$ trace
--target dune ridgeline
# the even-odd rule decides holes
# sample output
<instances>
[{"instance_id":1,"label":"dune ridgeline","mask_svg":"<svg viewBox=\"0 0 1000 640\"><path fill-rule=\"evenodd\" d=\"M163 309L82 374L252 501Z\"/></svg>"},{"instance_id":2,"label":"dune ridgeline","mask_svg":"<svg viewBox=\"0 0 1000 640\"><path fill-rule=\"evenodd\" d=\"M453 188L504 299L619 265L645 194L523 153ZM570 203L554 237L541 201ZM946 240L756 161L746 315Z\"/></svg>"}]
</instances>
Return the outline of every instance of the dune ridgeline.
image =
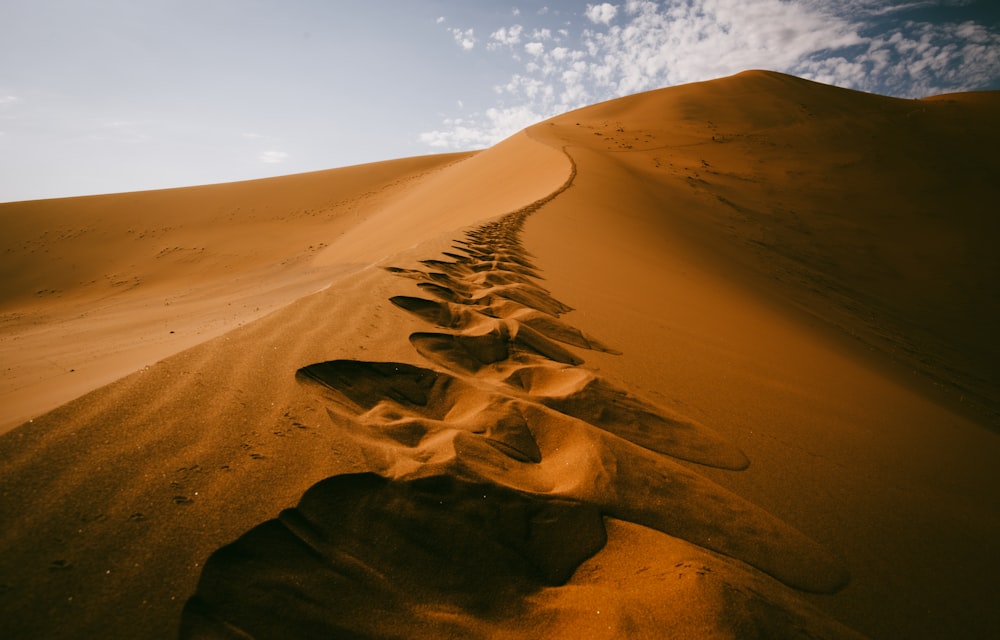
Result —
<instances>
[{"instance_id":1,"label":"dune ridgeline","mask_svg":"<svg viewBox=\"0 0 1000 640\"><path fill-rule=\"evenodd\" d=\"M840 89L772 72L755 71L599 103L537 124L484 151L413 158L244 183L0 205L4 244L0 259L0 431L0 618L8 638L882 638L997 637L995 540L1000 539L1000 300L998 284L1000 93L986 92L903 100Z\"/></svg>"}]
</instances>

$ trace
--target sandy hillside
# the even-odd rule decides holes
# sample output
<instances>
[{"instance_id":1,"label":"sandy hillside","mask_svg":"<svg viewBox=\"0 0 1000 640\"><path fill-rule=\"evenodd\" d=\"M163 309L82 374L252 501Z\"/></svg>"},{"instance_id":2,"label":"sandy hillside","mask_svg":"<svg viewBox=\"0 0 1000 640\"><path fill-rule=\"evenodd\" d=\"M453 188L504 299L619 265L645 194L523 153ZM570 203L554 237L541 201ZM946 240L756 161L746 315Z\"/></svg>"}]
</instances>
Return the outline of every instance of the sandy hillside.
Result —
<instances>
[{"instance_id":1,"label":"sandy hillside","mask_svg":"<svg viewBox=\"0 0 1000 640\"><path fill-rule=\"evenodd\" d=\"M410 159L277 179L191 189L0 205L5 234L1 340L6 421L36 416L0 438L0 615L13 638L531 637L880 638L994 637L1000 490L997 377L998 261L994 252L999 96L994 92L902 101L837 89L774 73L752 72L603 103L558 117L475 154Z\"/></svg>"},{"instance_id":2,"label":"sandy hillside","mask_svg":"<svg viewBox=\"0 0 1000 640\"><path fill-rule=\"evenodd\" d=\"M62 403L185 348L204 341L327 285L334 278L366 266L342 262L333 269L316 267L315 256L373 212L384 201L403 192L422 176L465 156L460 154L422 157L270 179L192 188L0 204L0 225L5 233L0 260L0 356L4 368L0 380L0 433Z\"/></svg>"}]
</instances>

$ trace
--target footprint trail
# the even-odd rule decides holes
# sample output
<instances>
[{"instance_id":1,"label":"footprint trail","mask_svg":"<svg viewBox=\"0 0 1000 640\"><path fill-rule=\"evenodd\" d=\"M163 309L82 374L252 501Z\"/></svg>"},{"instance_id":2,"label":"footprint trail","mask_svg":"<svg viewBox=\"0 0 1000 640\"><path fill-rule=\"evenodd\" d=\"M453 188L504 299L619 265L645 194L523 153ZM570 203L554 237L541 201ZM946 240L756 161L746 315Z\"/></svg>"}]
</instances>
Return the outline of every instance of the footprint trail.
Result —
<instances>
[{"instance_id":1,"label":"footprint trail","mask_svg":"<svg viewBox=\"0 0 1000 640\"><path fill-rule=\"evenodd\" d=\"M611 383L586 366L581 351L620 352L560 319L573 310L540 284L541 270L519 240L526 218L571 185L575 171L564 186L549 197L467 232L443 257L420 261L421 269L387 268L394 275L415 281L413 294L392 297L390 303L430 325L408 339L430 366L339 359L302 366L295 375L325 406L333 427L364 450L370 473L329 477L307 491L298 506L257 527L209 557L196 593L184 607L183 637L268 637L283 630L301 638L324 634L339 637L491 636L536 637L541 622L556 619L537 604L538 595L560 587L608 541L604 517L631 522L666 534L697 553L715 553L721 566L737 566L728 585L771 578L797 590L830 594L844 586L849 578L840 561L819 545L769 513L726 490L678 461L737 471L750 463L738 448L695 419L657 405ZM803 628L833 628L837 638L855 635L816 615L787 612L775 634L792 636ZM739 602L787 602L776 583L742 590L732 585L726 593ZM294 620L287 630L277 621Z\"/></svg>"}]
</instances>

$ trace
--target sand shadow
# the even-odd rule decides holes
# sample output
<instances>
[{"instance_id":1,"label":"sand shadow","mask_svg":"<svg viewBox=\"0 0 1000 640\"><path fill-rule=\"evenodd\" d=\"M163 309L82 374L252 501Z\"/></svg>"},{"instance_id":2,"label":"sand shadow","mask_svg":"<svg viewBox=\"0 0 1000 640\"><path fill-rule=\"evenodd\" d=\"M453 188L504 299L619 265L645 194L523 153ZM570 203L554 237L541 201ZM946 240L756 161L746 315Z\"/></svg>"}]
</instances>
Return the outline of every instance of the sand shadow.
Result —
<instances>
[{"instance_id":1,"label":"sand shadow","mask_svg":"<svg viewBox=\"0 0 1000 640\"><path fill-rule=\"evenodd\" d=\"M582 562L602 548L607 540L603 519L595 507L581 503L522 493L492 484L470 482L448 475L423 477L410 481L389 480L370 473L333 476L316 484L305 493L297 506L250 530L237 540L213 553L205 564L195 595L186 603L181 620L181 637L337 638L427 637L428 629L441 622L439 612L448 610L479 619L513 616L523 609L526 596L544 587L563 584Z\"/></svg>"}]
</instances>

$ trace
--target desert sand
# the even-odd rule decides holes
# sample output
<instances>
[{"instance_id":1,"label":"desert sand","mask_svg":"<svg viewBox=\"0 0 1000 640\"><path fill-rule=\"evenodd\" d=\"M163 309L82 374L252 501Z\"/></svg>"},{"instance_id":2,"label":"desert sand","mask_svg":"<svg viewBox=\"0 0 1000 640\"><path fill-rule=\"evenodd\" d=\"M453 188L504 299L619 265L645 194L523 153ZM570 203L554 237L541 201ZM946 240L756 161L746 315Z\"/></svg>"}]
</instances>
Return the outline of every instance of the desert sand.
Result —
<instances>
[{"instance_id":1,"label":"desert sand","mask_svg":"<svg viewBox=\"0 0 1000 640\"><path fill-rule=\"evenodd\" d=\"M1000 634L996 610L1000 528L1000 295L995 204L1000 198L1000 93L986 92L901 100L835 88L772 72L754 72L636 95L557 116L481 152L414 158L244 183L0 205L0 370L0 613L6 638L562 637L579 638L991 638Z\"/></svg>"}]
</instances>

